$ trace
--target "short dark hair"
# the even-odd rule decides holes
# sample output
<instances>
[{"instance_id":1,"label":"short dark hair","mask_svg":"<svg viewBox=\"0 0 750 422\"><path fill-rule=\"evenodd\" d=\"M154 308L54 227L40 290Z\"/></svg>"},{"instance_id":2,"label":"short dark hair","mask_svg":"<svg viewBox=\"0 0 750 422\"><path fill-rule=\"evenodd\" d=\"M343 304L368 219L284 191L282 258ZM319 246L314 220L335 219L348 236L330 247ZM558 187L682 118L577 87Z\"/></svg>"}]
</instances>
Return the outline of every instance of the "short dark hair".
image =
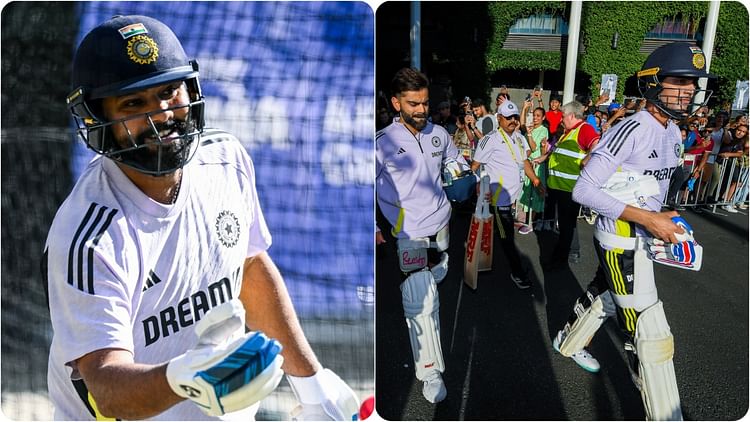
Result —
<instances>
[{"instance_id":1,"label":"short dark hair","mask_svg":"<svg viewBox=\"0 0 750 422\"><path fill-rule=\"evenodd\" d=\"M479 98L476 98L472 100L472 106L473 108L486 106L485 105L483 100Z\"/></svg>"},{"instance_id":2,"label":"short dark hair","mask_svg":"<svg viewBox=\"0 0 750 422\"><path fill-rule=\"evenodd\" d=\"M401 68L395 75L391 82L391 92L394 97L404 92L411 91L416 91L429 87L429 80L425 74L414 68Z\"/></svg>"}]
</instances>

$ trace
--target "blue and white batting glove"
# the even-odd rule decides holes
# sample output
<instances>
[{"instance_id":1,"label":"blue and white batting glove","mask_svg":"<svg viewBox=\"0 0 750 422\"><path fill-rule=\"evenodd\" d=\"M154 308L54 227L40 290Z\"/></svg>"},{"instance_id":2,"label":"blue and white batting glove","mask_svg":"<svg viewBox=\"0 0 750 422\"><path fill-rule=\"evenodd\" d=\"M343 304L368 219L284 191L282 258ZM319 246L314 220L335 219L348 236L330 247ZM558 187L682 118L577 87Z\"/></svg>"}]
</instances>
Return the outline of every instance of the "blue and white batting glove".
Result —
<instances>
[{"instance_id":1,"label":"blue and white batting glove","mask_svg":"<svg viewBox=\"0 0 750 422\"><path fill-rule=\"evenodd\" d=\"M699 271L702 265L702 247L695 240L693 236L693 228L680 216L671 218L677 225L683 228L684 233L675 233L675 237L680 241L677 243L667 243L657 239L651 239L647 245L647 252L650 259L658 263L669 266L696 271Z\"/></svg>"},{"instance_id":2,"label":"blue and white batting glove","mask_svg":"<svg viewBox=\"0 0 750 422\"><path fill-rule=\"evenodd\" d=\"M264 398L277 387L283 375L281 367L284 358L280 355L282 347L275 339L271 339L259 332L244 333L244 308L239 300L234 299L209 311L196 325L195 330L198 337L198 345L168 362L166 374L169 385L176 394L192 401L209 416L217 416L240 410L254 404Z\"/></svg>"},{"instance_id":3,"label":"blue and white batting glove","mask_svg":"<svg viewBox=\"0 0 750 422\"><path fill-rule=\"evenodd\" d=\"M290 412L291 420L298 421L358 421L360 403L354 391L337 375L329 369L324 369L309 377L298 377L286 375L296 398L301 403Z\"/></svg>"}]
</instances>

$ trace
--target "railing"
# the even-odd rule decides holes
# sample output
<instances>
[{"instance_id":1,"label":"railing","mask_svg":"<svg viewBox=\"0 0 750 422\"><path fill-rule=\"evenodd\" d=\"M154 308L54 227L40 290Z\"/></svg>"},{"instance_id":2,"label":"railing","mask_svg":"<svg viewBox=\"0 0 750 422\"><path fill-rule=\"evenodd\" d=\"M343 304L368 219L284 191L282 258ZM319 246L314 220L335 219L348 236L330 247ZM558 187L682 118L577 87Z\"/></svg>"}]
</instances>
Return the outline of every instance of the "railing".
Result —
<instances>
[{"instance_id":1,"label":"railing","mask_svg":"<svg viewBox=\"0 0 750 422\"><path fill-rule=\"evenodd\" d=\"M713 165L707 165L696 179L691 182L689 177L678 189L673 189L672 196L666 198L665 202L682 208L693 207L691 208L702 207L708 208L715 213L718 207L743 203L747 203L748 181L748 174L750 170L747 165L743 165L742 157L722 158L712 154L715 160ZM685 154L685 161L682 167L685 175L692 175L695 168L701 161L701 155Z\"/></svg>"}]
</instances>

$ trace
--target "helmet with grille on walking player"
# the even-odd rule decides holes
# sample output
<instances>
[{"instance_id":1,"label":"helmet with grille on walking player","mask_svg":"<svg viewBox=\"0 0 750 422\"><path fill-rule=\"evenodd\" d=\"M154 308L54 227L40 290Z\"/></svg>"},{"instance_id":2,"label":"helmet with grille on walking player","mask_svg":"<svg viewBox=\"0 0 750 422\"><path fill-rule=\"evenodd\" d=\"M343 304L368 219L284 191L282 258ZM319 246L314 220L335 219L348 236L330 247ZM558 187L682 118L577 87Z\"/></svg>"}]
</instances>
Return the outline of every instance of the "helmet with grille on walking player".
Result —
<instances>
[{"instance_id":1,"label":"helmet with grille on walking player","mask_svg":"<svg viewBox=\"0 0 750 422\"><path fill-rule=\"evenodd\" d=\"M673 103L681 103L679 93L673 101L665 101L662 94L664 89L663 82L666 77L687 78L698 80L700 78L716 79L715 75L707 73L705 55L699 47L685 42L676 42L663 45L655 50L649 55L641 69L637 74L638 88L642 96L671 118L681 120L696 112L698 108L706 103L712 94L712 90L700 89L692 90L692 96L686 110L675 108ZM695 101L700 94L704 99L699 103Z\"/></svg>"}]
</instances>

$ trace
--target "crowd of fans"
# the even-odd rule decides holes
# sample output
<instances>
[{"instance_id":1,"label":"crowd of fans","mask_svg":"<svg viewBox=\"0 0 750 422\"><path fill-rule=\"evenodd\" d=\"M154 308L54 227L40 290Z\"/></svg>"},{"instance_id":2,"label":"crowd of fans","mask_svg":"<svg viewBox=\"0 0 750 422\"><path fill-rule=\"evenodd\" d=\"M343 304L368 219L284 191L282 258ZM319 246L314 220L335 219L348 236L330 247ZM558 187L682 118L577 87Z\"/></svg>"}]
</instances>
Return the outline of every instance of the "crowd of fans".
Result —
<instances>
[{"instance_id":1,"label":"crowd of fans","mask_svg":"<svg viewBox=\"0 0 750 422\"><path fill-rule=\"evenodd\" d=\"M718 206L729 214L748 209L748 174L750 170L748 155L748 116L742 113L731 119L726 111L711 112L704 106L688 119L678 122L683 138L680 165L671 177L670 190L665 202L674 209L683 210L687 207ZM470 162L476 144L482 136L497 128L497 111L502 103L511 99L507 87L501 86L491 112L482 99L465 97L458 101L441 101L431 111L430 120L435 124L443 126L451 135L455 144ZM556 142L566 129L562 123L561 97L549 95L549 104L545 106L542 89L536 86L522 102L521 123L519 130L528 142L529 155L537 175L542 181L546 181L545 162ZM585 121L602 135L625 118L646 106L643 98L625 97L622 102L610 101L606 93L595 99L580 96L577 100L584 106ZM519 234L527 234L534 230L552 230L555 226L555 217L545 213L545 200L531 187L527 177L523 193L515 207ZM378 108L378 130L388 125L394 117L385 103ZM589 211L585 209L580 214L592 221Z\"/></svg>"}]
</instances>

